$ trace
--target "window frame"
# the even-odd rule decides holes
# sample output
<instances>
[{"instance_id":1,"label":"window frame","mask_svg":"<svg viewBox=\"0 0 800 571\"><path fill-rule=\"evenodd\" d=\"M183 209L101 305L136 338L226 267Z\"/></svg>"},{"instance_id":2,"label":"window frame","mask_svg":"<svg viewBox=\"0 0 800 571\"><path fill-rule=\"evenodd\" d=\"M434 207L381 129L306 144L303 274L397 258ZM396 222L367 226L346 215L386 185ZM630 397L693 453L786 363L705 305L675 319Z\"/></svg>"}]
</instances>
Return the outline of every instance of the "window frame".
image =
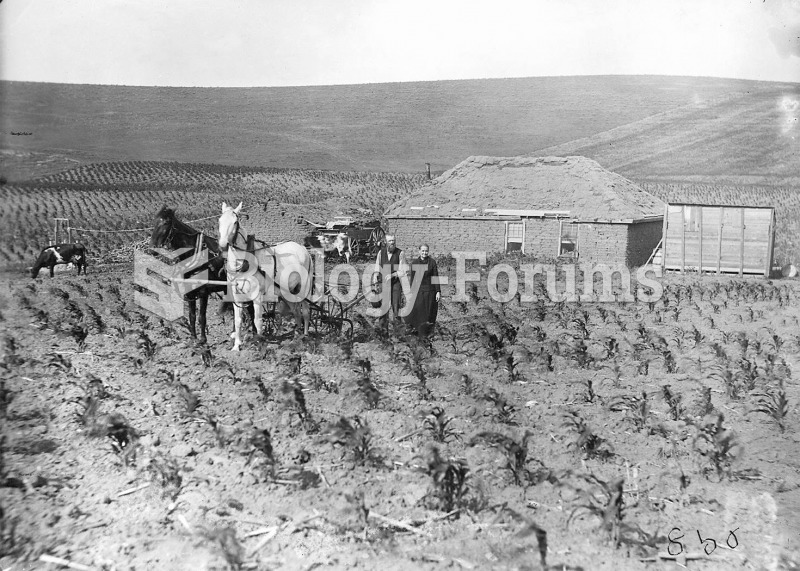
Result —
<instances>
[{"instance_id":1,"label":"window frame","mask_svg":"<svg viewBox=\"0 0 800 571\"><path fill-rule=\"evenodd\" d=\"M557 255L559 257L572 255L577 258L579 255L579 225L568 220L560 219L559 222L559 233ZM573 245L573 249L568 251L564 251L565 240L564 239L564 229L565 223L574 231L569 238L571 238L571 244Z\"/></svg>"},{"instance_id":2,"label":"window frame","mask_svg":"<svg viewBox=\"0 0 800 571\"><path fill-rule=\"evenodd\" d=\"M513 221L505 221L505 246L504 250L506 253L518 251L524 254L525 252L525 243L526 225L524 220ZM513 225L518 225L521 229L521 235L518 237L510 237L510 229ZM509 250L509 243L521 244L519 250Z\"/></svg>"}]
</instances>

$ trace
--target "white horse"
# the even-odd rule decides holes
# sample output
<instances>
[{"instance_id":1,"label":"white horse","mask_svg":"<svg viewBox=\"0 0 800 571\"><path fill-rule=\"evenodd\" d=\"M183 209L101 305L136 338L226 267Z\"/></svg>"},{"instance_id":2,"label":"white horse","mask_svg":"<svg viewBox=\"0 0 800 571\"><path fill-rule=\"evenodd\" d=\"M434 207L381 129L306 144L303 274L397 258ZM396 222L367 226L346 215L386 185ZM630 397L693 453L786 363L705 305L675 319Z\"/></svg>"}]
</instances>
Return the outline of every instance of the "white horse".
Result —
<instances>
[{"instance_id":1,"label":"white horse","mask_svg":"<svg viewBox=\"0 0 800 571\"><path fill-rule=\"evenodd\" d=\"M310 318L308 302L313 280L312 269L312 259L307 249L295 242L284 242L271 247L249 250L235 245L239 236L244 236L240 229L239 218L242 202L234 209L223 202L219 225L219 244L221 249L227 248L227 258L226 267L229 285L228 289L234 303L234 352L240 349L241 339L242 304L249 301L254 303L256 331L261 335L263 328L263 295L271 290L291 308L298 326L302 323L304 335L308 333Z\"/></svg>"}]
</instances>

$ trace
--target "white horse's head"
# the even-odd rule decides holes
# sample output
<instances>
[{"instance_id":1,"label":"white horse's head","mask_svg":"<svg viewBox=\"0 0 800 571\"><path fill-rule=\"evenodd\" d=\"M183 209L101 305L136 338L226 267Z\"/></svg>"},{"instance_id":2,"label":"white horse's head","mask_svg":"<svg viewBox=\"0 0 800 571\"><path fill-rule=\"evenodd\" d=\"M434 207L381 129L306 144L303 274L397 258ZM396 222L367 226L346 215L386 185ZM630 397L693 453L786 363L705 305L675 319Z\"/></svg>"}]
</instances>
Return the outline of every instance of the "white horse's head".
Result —
<instances>
[{"instance_id":1,"label":"white horse's head","mask_svg":"<svg viewBox=\"0 0 800 571\"><path fill-rule=\"evenodd\" d=\"M239 231L239 213L243 207L241 201L235 209L223 202L222 205L222 213L219 220L219 245L221 249L227 248L229 244L233 244L236 240L237 235Z\"/></svg>"}]
</instances>

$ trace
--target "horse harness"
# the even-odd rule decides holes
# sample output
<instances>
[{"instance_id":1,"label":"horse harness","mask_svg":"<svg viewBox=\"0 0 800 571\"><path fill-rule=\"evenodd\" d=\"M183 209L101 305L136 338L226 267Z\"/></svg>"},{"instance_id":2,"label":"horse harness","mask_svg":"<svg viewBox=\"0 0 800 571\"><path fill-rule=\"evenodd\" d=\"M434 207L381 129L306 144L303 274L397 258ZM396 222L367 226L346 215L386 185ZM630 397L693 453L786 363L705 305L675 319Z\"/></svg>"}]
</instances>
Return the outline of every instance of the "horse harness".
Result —
<instances>
[{"instance_id":1,"label":"horse harness","mask_svg":"<svg viewBox=\"0 0 800 571\"><path fill-rule=\"evenodd\" d=\"M242 250L254 256L255 256L255 241L267 247L267 243L263 241L256 239L255 235L251 234L246 236L242 233L239 225L238 216L235 223L236 229L233 241L229 243L229 247L235 250ZM240 283L246 280L237 279L231 271L227 272L228 280L234 288L235 293L247 296L247 292L242 289ZM245 239L246 246L244 249L238 248L235 244L239 236ZM244 259L242 268L235 271L236 273L247 272L249 268L246 264L251 263ZM238 302L233 299L232 303L239 308L243 308L248 302ZM273 262L273 272L272 279L274 280L277 274L277 264ZM257 271L264 273L260 268Z\"/></svg>"}]
</instances>

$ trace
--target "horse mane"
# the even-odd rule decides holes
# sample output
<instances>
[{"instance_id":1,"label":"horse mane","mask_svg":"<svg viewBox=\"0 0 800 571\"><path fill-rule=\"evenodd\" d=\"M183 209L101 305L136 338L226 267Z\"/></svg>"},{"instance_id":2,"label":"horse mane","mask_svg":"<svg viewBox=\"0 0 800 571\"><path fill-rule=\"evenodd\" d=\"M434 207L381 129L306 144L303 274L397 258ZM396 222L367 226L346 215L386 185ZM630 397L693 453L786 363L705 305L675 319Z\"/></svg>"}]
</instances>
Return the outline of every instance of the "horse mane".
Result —
<instances>
[{"instance_id":1,"label":"horse mane","mask_svg":"<svg viewBox=\"0 0 800 571\"><path fill-rule=\"evenodd\" d=\"M201 232L180 219L175 215L176 209L165 206L161 208L157 215L158 218L164 218L170 220L172 227L178 233L186 237L195 237ZM219 253L220 249L217 239L205 233L204 234L204 241L206 245L212 252Z\"/></svg>"},{"instance_id":2,"label":"horse mane","mask_svg":"<svg viewBox=\"0 0 800 571\"><path fill-rule=\"evenodd\" d=\"M186 223L175 217L173 212L172 223L175 228L179 231L185 234L199 234L199 231L190 225Z\"/></svg>"}]
</instances>

